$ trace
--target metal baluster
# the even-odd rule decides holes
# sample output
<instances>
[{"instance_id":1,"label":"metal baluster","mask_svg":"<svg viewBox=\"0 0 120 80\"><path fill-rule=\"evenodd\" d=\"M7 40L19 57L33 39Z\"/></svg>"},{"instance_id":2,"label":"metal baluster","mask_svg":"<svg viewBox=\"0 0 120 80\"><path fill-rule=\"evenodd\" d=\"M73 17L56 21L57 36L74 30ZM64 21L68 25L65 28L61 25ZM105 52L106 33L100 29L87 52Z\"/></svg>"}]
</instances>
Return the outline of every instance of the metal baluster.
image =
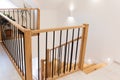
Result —
<instances>
[{"instance_id":1,"label":"metal baluster","mask_svg":"<svg viewBox=\"0 0 120 80\"><path fill-rule=\"evenodd\" d=\"M60 40L59 44L60 46L58 54L58 77L60 74L60 57L61 53L60 55L61 52L60 51L62 38L62 29L60 32Z\"/></svg>"},{"instance_id":2,"label":"metal baluster","mask_svg":"<svg viewBox=\"0 0 120 80\"><path fill-rule=\"evenodd\" d=\"M30 24L30 29L32 29L31 24L31 9L30 11L30 22L29 20Z\"/></svg>"},{"instance_id":3,"label":"metal baluster","mask_svg":"<svg viewBox=\"0 0 120 80\"><path fill-rule=\"evenodd\" d=\"M48 33L46 31L46 71L45 76L45 80L47 80L48 75L47 77L47 69L48 71L47 67L47 63L48 65L47 60L47 43L48 37Z\"/></svg>"},{"instance_id":4,"label":"metal baluster","mask_svg":"<svg viewBox=\"0 0 120 80\"><path fill-rule=\"evenodd\" d=\"M24 76L24 62L23 64L24 61L23 56L24 58L23 51L23 47L22 36L23 34L20 30L20 40L21 50L21 54L22 58L21 56L22 64L22 70Z\"/></svg>"},{"instance_id":5,"label":"metal baluster","mask_svg":"<svg viewBox=\"0 0 120 80\"><path fill-rule=\"evenodd\" d=\"M70 47L70 42L68 45L68 53L67 57L68 55L67 60L67 70L68 72L68 67L69 63L68 65L69 61L69 57Z\"/></svg>"},{"instance_id":6,"label":"metal baluster","mask_svg":"<svg viewBox=\"0 0 120 80\"><path fill-rule=\"evenodd\" d=\"M33 9L33 29L35 29L35 13Z\"/></svg>"},{"instance_id":7,"label":"metal baluster","mask_svg":"<svg viewBox=\"0 0 120 80\"><path fill-rule=\"evenodd\" d=\"M22 15L21 14L22 18L22 25L24 28L23 21L23 11L21 11Z\"/></svg>"},{"instance_id":8,"label":"metal baluster","mask_svg":"<svg viewBox=\"0 0 120 80\"><path fill-rule=\"evenodd\" d=\"M67 48L68 36L68 31L67 29L66 37L66 41L65 50L64 63L64 67L63 72L65 73L66 64L66 60Z\"/></svg>"},{"instance_id":9,"label":"metal baluster","mask_svg":"<svg viewBox=\"0 0 120 80\"><path fill-rule=\"evenodd\" d=\"M79 40L80 28L78 28L78 32L77 39L78 37L77 42L76 49L75 60L74 71L76 68L76 63L78 50L78 46Z\"/></svg>"},{"instance_id":10,"label":"metal baluster","mask_svg":"<svg viewBox=\"0 0 120 80\"><path fill-rule=\"evenodd\" d=\"M40 34L38 32L38 80L40 80L40 60L39 62L40 58L40 35L39 37Z\"/></svg>"},{"instance_id":11,"label":"metal baluster","mask_svg":"<svg viewBox=\"0 0 120 80\"><path fill-rule=\"evenodd\" d=\"M25 80L26 78L26 63L25 59L26 61L25 57L26 59L25 53L26 55L25 50L25 37L23 32L23 43L24 47L23 45L24 49L23 47L24 51L24 60L25 72Z\"/></svg>"},{"instance_id":12,"label":"metal baluster","mask_svg":"<svg viewBox=\"0 0 120 80\"><path fill-rule=\"evenodd\" d=\"M73 28L72 36L72 40L71 51L70 64L69 72L70 70L71 72L72 64L73 52L74 40L73 42L74 36L74 30Z\"/></svg>"},{"instance_id":13,"label":"metal baluster","mask_svg":"<svg viewBox=\"0 0 120 80\"><path fill-rule=\"evenodd\" d=\"M55 39L55 30L53 33L53 49L52 62L52 78L54 74L54 51Z\"/></svg>"},{"instance_id":14,"label":"metal baluster","mask_svg":"<svg viewBox=\"0 0 120 80\"><path fill-rule=\"evenodd\" d=\"M27 9L25 12L26 17L25 21L26 19L26 28L28 28L27 23Z\"/></svg>"},{"instance_id":15,"label":"metal baluster","mask_svg":"<svg viewBox=\"0 0 120 80\"><path fill-rule=\"evenodd\" d=\"M17 28L17 45L16 43L17 47L17 51L18 57L17 59L18 63L18 67L20 68L20 72L21 70L20 63L21 65L20 61L20 57L19 46L19 32Z\"/></svg>"},{"instance_id":16,"label":"metal baluster","mask_svg":"<svg viewBox=\"0 0 120 80\"><path fill-rule=\"evenodd\" d=\"M18 23L19 24L20 24L19 21L19 10L17 10L17 15L18 19L17 17L18 21L17 19Z\"/></svg>"}]
</instances>

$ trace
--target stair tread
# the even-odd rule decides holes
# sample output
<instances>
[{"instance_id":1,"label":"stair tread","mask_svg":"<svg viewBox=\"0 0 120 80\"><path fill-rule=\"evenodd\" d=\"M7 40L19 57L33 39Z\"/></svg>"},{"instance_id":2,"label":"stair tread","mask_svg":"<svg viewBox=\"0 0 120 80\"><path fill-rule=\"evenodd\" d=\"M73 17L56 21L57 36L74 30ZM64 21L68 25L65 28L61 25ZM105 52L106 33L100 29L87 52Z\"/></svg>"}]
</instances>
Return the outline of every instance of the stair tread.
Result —
<instances>
[{"instance_id":1,"label":"stair tread","mask_svg":"<svg viewBox=\"0 0 120 80\"><path fill-rule=\"evenodd\" d=\"M89 73L99 69L107 65L105 64L107 63L98 63L100 64L96 64L84 69L83 71L88 74Z\"/></svg>"}]
</instances>

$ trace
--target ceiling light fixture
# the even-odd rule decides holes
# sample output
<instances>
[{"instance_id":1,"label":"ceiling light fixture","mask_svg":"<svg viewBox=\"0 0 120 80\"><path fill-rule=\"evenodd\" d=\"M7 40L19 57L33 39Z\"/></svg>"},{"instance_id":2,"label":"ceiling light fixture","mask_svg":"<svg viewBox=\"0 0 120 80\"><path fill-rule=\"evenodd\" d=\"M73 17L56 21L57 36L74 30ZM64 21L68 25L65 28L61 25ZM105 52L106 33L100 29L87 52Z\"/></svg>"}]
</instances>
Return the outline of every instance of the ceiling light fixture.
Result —
<instances>
[{"instance_id":1,"label":"ceiling light fixture","mask_svg":"<svg viewBox=\"0 0 120 80\"><path fill-rule=\"evenodd\" d=\"M71 12L74 10L74 6L73 3L71 3L69 8Z\"/></svg>"},{"instance_id":2,"label":"ceiling light fixture","mask_svg":"<svg viewBox=\"0 0 120 80\"><path fill-rule=\"evenodd\" d=\"M98 3L102 0L92 0L93 3Z\"/></svg>"}]
</instances>

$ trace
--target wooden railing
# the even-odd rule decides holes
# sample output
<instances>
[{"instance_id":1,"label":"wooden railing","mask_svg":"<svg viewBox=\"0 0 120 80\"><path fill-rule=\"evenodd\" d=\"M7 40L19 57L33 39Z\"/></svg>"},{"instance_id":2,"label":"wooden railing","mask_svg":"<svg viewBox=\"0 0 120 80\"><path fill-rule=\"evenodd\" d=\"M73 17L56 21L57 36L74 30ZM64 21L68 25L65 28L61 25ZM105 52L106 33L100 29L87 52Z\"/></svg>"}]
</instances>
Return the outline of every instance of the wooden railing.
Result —
<instances>
[{"instance_id":1,"label":"wooden railing","mask_svg":"<svg viewBox=\"0 0 120 80\"><path fill-rule=\"evenodd\" d=\"M76 39L75 39L62 44L59 46L57 46L51 49L47 49L47 61L45 60L40 61L42 62L41 67L45 68L45 66L46 64L44 63L49 63L47 64L48 72L47 70L47 75L49 79L52 78L52 67L54 68L53 71L53 76L57 77L55 78L62 76L64 76L64 75L74 71L74 72L79 70L78 67L79 69L77 61L78 55L78 45L81 38L82 40L82 37L79 37L79 32ZM75 56L74 60L75 62L70 64L69 62L73 59L70 58L70 46L72 43L72 42L77 44L73 45L76 46L75 51ZM43 70L41 73L42 79L46 78L45 77L44 74L45 76L45 69L41 69ZM61 54L61 57L63 57L63 59L59 59L59 57L57 57ZM54 60L53 58L52 54L53 56L53 49L54 51L54 55L55 53ZM65 54L60 53L59 54L59 50L64 50L60 52L62 52ZM70 68L71 66L71 70ZM58 75L59 73L59 76Z\"/></svg>"},{"instance_id":2,"label":"wooden railing","mask_svg":"<svg viewBox=\"0 0 120 80\"><path fill-rule=\"evenodd\" d=\"M39 14L39 9L34 9L30 8L26 9L18 8L14 8L16 9L0 9L0 22L1 30L2 40L3 46L7 52L7 53L15 67L20 76L21 76L22 80L32 80L32 56L31 39L32 35L31 34L31 30L37 30L35 29L39 30L40 28L39 17L36 18L36 24L35 22L32 24L33 26L28 26L31 25L30 21L31 23L32 21L33 23L34 19L32 20L31 21L32 17L34 18L36 16L30 13L32 16L29 16L29 18L28 18L28 13L26 12L31 11L34 13L36 10L37 12L37 16L41 16ZM26 25L23 24L23 17L26 18L25 21ZM20 16L20 12L24 12L22 14L22 19ZM24 14L26 13L26 14L24 17L23 14ZM27 23L29 20L29 25ZM31 18L30 20L29 19L30 18Z\"/></svg>"},{"instance_id":3,"label":"wooden railing","mask_svg":"<svg viewBox=\"0 0 120 80\"><path fill-rule=\"evenodd\" d=\"M24 9L19 8L17 9L1 9L0 11L3 13L0 13L0 21L4 20L7 22L4 24L0 24L2 32L2 39L3 45L8 53L8 55L13 63L16 69L20 75L22 79L23 80L31 80L33 79L32 70L32 37L33 35L37 36L37 41L36 48L37 46L37 51L38 57L37 55L38 63L38 75L36 79L39 80L46 80L51 79L53 80L60 77L71 73L79 70L83 70L83 68L85 53L87 39L88 29L88 24L84 24L80 26L73 26L45 29L40 29L40 22L39 18L36 18L37 19L36 24L38 26L29 26L34 24L27 24L31 22L32 21L28 19L28 16L27 16L26 20L26 24L24 24L22 23L23 21L21 17L21 19L17 17L17 18L14 16L19 16L19 14L18 13L23 10L24 14L25 12L25 15L27 11L37 10L37 15L38 17L40 16L39 11L40 13L39 9L30 9L32 8ZM6 16L9 12L10 16ZM33 16L29 16L30 19ZM46 67L49 66L50 66L50 68ZM40 56L43 55L45 56ZM29 15L28 13L27 14L28 15ZM54 69L55 67L55 71Z\"/></svg>"},{"instance_id":4,"label":"wooden railing","mask_svg":"<svg viewBox=\"0 0 120 80\"><path fill-rule=\"evenodd\" d=\"M6 16L11 19L25 28L35 30L40 29L40 25L39 27L40 23L40 10L37 8L10 8L6 9L0 9L0 12L4 14Z\"/></svg>"},{"instance_id":5,"label":"wooden railing","mask_svg":"<svg viewBox=\"0 0 120 80\"><path fill-rule=\"evenodd\" d=\"M79 70L83 70L83 66L85 53L86 43L87 37L88 25L86 24L79 26L64 27L56 28L47 29L37 30L32 31L32 35L40 33L38 34L40 35L38 41L40 42L37 44L42 44L37 46L40 46L39 53L45 54L44 57L44 59L42 56L41 60L39 56L38 61L42 60L41 61L41 71L39 69L39 74L41 73L41 80L46 80L51 79L49 80L53 79L53 80L60 77L74 72ZM85 48L80 48L83 47ZM39 65L40 67L40 64Z\"/></svg>"}]
</instances>

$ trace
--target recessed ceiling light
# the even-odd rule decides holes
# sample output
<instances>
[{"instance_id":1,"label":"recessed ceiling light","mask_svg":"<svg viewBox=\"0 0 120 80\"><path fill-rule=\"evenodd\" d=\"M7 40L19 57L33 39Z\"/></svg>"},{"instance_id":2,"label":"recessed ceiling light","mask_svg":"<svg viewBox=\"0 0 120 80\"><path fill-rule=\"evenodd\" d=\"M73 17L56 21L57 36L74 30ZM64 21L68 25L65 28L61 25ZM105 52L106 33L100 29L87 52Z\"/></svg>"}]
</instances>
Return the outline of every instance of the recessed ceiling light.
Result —
<instances>
[{"instance_id":1,"label":"recessed ceiling light","mask_svg":"<svg viewBox=\"0 0 120 80\"><path fill-rule=\"evenodd\" d=\"M92 0L93 3L98 3L102 0Z\"/></svg>"},{"instance_id":2,"label":"recessed ceiling light","mask_svg":"<svg viewBox=\"0 0 120 80\"><path fill-rule=\"evenodd\" d=\"M72 11L74 10L74 6L73 3L71 3L69 8L71 12Z\"/></svg>"}]
</instances>

